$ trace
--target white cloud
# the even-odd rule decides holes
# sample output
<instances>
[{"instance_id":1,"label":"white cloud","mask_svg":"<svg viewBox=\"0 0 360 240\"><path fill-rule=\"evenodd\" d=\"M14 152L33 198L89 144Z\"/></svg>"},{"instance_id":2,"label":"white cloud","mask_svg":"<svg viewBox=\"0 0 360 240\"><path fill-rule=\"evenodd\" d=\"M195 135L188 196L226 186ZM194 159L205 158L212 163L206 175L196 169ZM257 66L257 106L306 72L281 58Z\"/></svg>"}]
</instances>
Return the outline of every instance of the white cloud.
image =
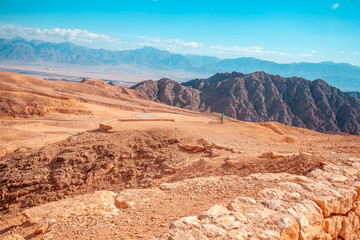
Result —
<instances>
[{"instance_id":1,"label":"white cloud","mask_svg":"<svg viewBox=\"0 0 360 240\"><path fill-rule=\"evenodd\" d=\"M162 40L158 37L155 37L150 40L151 41L155 42L159 42Z\"/></svg>"},{"instance_id":2,"label":"white cloud","mask_svg":"<svg viewBox=\"0 0 360 240\"><path fill-rule=\"evenodd\" d=\"M139 44L142 45L158 47L170 49L183 48L198 48L202 46L202 43L198 42L192 41L187 42L179 39L162 39L159 37L151 37L139 36L136 38L141 39L143 39L147 42L143 42Z\"/></svg>"},{"instance_id":3,"label":"white cloud","mask_svg":"<svg viewBox=\"0 0 360 240\"><path fill-rule=\"evenodd\" d=\"M337 53L344 54L345 54L345 51L340 51Z\"/></svg>"},{"instance_id":4,"label":"white cloud","mask_svg":"<svg viewBox=\"0 0 360 240\"><path fill-rule=\"evenodd\" d=\"M316 50L311 50L311 52L309 53L303 53L299 55L301 56L308 57L312 57L316 52Z\"/></svg>"},{"instance_id":5,"label":"white cloud","mask_svg":"<svg viewBox=\"0 0 360 240\"><path fill-rule=\"evenodd\" d=\"M74 42L74 43L91 47L95 46L100 48L121 50L124 49L132 49L146 46L150 46L161 49L165 49L169 51L183 52L184 51L197 49L202 47L202 43L193 41L185 41L178 39L163 39L159 37L149 37L141 35L129 38L128 41L121 40L107 35L93 33L83 29L71 29L51 28L53 29L29 28L20 26L8 25L0 26L0 38L23 38L27 40L32 40L34 39L49 42Z\"/></svg>"},{"instance_id":6,"label":"white cloud","mask_svg":"<svg viewBox=\"0 0 360 240\"><path fill-rule=\"evenodd\" d=\"M337 9L339 6L339 5L340 4L336 3L332 5L331 8L333 10Z\"/></svg>"},{"instance_id":7,"label":"white cloud","mask_svg":"<svg viewBox=\"0 0 360 240\"><path fill-rule=\"evenodd\" d=\"M357 51L353 52L353 54L359 54L359 52L355 52Z\"/></svg>"},{"instance_id":8,"label":"white cloud","mask_svg":"<svg viewBox=\"0 0 360 240\"><path fill-rule=\"evenodd\" d=\"M238 53L250 55L256 54L260 55L269 54L288 56L292 54L282 52L278 52L274 51L264 50L263 47L257 46L245 47L235 46L227 47L219 45L217 46L212 46L211 45L210 50L214 52L223 54L226 53Z\"/></svg>"},{"instance_id":9,"label":"white cloud","mask_svg":"<svg viewBox=\"0 0 360 240\"><path fill-rule=\"evenodd\" d=\"M201 43L190 41L191 42L186 42L183 44L185 47L196 48L200 47L203 45Z\"/></svg>"},{"instance_id":10,"label":"white cloud","mask_svg":"<svg viewBox=\"0 0 360 240\"><path fill-rule=\"evenodd\" d=\"M91 43L95 41L101 41L112 42L119 41L107 35L99 34L92 33L86 30L80 29L65 29L57 28L49 29L31 28L27 28L19 26L7 25L9 26L0 26L0 38L23 38L29 40L35 39L40 40L54 42L62 42L66 41L77 42Z\"/></svg>"}]
</instances>

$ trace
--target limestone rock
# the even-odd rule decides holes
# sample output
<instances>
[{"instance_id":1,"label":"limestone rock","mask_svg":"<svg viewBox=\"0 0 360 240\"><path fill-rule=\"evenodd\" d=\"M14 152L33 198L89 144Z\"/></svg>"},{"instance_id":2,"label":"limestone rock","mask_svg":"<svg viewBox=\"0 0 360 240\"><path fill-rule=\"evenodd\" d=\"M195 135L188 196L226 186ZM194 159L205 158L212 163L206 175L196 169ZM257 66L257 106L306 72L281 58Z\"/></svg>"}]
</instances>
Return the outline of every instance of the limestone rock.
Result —
<instances>
[{"instance_id":1,"label":"limestone rock","mask_svg":"<svg viewBox=\"0 0 360 240\"><path fill-rule=\"evenodd\" d=\"M213 221L215 225L219 226L224 229L226 230L230 230L237 229L241 228L242 224L238 221L236 219L234 216L229 216L230 215L226 216L222 216L214 219Z\"/></svg>"},{"instance_id":2,"label":"limestone rock","mask_svg":"<svg viewBox=\"0 0 360 240\"><path fill-rule=\"evenodd\" d=\"M206 240L208 239L204 234L203 235L199 229L188 229L190 230L182 231L178 231L174 233L170 238L169 236L169 240L185 240L183 239L192 240Z\"/></svg>"},{"instance_id":3,"label":"limestone rock","mask_svg":"<svg viewBox=\"0 0 360 240\"><path fill-rule=\"evenodd\" d=\"M264 231L259 235L259 239L262 240L276 240L280 239L280 235L279 232L271 230L268 230L268 229Z\"/></svg>"},{"instance_id":4,"label":"limestone rock","mask_svg":"<svg viewBox=\"0 0 360 240\"><path fill-rule=\"evenodd\" d=\"M332 183L347 183L353 179L358 177L359 171L359 169L343 165L335 165L331 163L329 163L324 166L323 170L317 169L311 172L308 176L318 180L324 181L324 180L328 181Z\"/></svg>"},{"instance_id":5,"label":"limestone rock","mask_svg":"<svg viewBox=\"0 0 360 240\"><path fill-rule=\"evenodd\" d=\"M205 239L275 239L286 240L295 239L308 240L312 239L323 240L342 238L343 239L357 239L357 234L360 227L360 201L357 201L360 185L357 181L359 172L354 168L350 167L351 163L330 164L322 169L313 170L307 177L293 175L285 173L274 174L266 173L254 174L243 179L254 179L266 182L279 182L271 188L266 188L258 192L256 200L248 197L239 197L231 201L227 206L216 205L200 214L199 218L186 219L179 222L174 222L170 231L171 236ZM339 178L331 180L337 174L341 174Z\"/></svg>"},{"instance_id":6,"label":"limestone rock","mask_svg":"<svg viewBox=\"0 0 360 240\"><path fill-rule=\"evenodd\" d=\"M185 217L178 220L172 223L169 228L170 228L170 235L169 239L175 240L190 239L196 240L199 239L207 239L207 237L202 233L200 229L201 227L201 223L199 219L195 216L191 216L193 217Z\"/></svg>"},{"instance_id":7,"label":"limestone rock","mask_svg":"<svg viewBox=\"0 0 360 240\"><path fill-rule=\"evenodd\" d=\"M267 153L263 153L260 157L265 158L269 158L273 159L282 158L294 156L296 154L290 153L281 153L269 152L265 152Z\"/></svg>"},{"instance_id":8,"label":"limestone rock","mask_svg":"<svg viewBox=\"0 0 360 240\"><path fill-rule=\"evenodd\" d=\"M357 198L356 199L357 201L360 200L360 181L357 181L353 183L354 188L355 187L357 194Z\"/></svg>"},{"instance_id":9,"label":"limestone rock","mask_svg":"<svg viewBox=\"0 0 360 240\"><path fill-rule=\"evenodd\" d=\"M192 217L185 217L178 220L172 223L169 228L172 229L179 229L183 230L187 229L198 228L198 230L201 226L201 223L199 219L195 216L190 216Z\"/></svg>"},{"instance_id":10,"label":"limestone rock","mask_svg":"<svg viewBox=\"0 0 360 240\"><path fill-rule=\"evenodd\" d=\"M269 182L280 181L284 181L285 179L288 181L292 181L289 179L295 179L299 176L288 174L290 173L257 173L249 176L250 179Z\"/></svg>"},{"instance_id":11,"label":"limestone rock","mask_svg":"<svg viewBox=\"0 0 360 240\"><path fill-rule=\"evenodd\" d=\"M105 131L111 130L114 128L112 126L105 124L99 124L99 129Z\"/></svg>"},{"instance_id":12,"label":"limestone rock","mask_svg":"<svg viewBox=\"0 0 360 240\"><path fill-rule=\"evenodd\" d=\"M36 229L38 230L35 230L34 234L41 234L45 233L48 229L49 227L49 223L47 223L42 225L38 228Z\"/></svg>"},{"instance_id":13,"label":"limestone rock","mask_svg":"<svg viewBox=\"0 0 360 240\"><path fill-rule=\"evenodd\" d=\"M299 222L300 226L300 238L305 240L309 239L313 239L317 234L321 232L324 222L322 211L313 201L305 200L287 210L289 214L293 217Z\"/></svg>"},{"instance_id":14,"label":"limestone rock","mask_svg":"<svg viewBox=\"0 0 360 240\"><path fill-rule=\"evenodd\" d=\"M229 159L225 159L225 164L231 167L235 167L237 162L235 160Z\"/></svg>"},{"instance_id":15,"label":"limestone rock","mask_svg":"<svg viewBox=\"0 0 360 240\"><path fill-rule=\"evenodd\" d=\"M266 218L267 218L270 216L274 216L279 213L270 209L266 208L263 206L258 205L255 207L249 208L244 211L243 210L243 215L248 219L256 223L257 222L259 222Z\"/></svg>"},{"instance_id":16,"label":"limestone rock","mask_svg":"<svg viewBox=\"0 0 360 240\"><path fill-rule=\"evenodd\" d=\"M272 198L282 198L293 201L297 199L306 198L313 201L317 203L320 208L322 209L324 217L328 217L332 214L345 214L352 209L354 202L357 196L356 190L352 187L348 187L344 185L336 188L328 182L314 182L308 181L310 182L289 183L291 182L278 183L279 187L283 190L269 189L265 189L260 192L259 196L263 197Z\"/></svg>"},{"instance_id":17,"label":"limestone rock","mask_svg":"<svg viewBox=\"0 0 360 240\"><path fill-rule=\"evenodd\" d=\"M197 152L201 152L206 150L207 149L203 146L197 145L192 145L186 144L184 145L179 145L179 147L185 150L195 152L195 153Z\"/></svg>"},{"instance_id":18,"label":"limestone rock","mask_svg":"<svg viewBox=\"0 0 360 240\"><path fill-rule=\"evenodd\" d=\"M228 215L230 215L231 212L225 207L221 205L214 205L214 206L209 209L209 210L204 212L200 214L199 218L200 220L211 219L211 220L216 218Z\"/></svg>"},{"instance_id":19,"label":"limestone rock","mask_svg":"<svg viewBox=\"0 0 360 240\"><path fill-rule=\"evenodd\" d=\"M355 237L360 227L359 218L355 213L351 211L351 212L348 213L346 217L343 218L342 227L341 232L340 230L339 236L343 238L345 240L350 240L355 239Z\"/></svg>"},{"instance_id":20,"label":"limestone rock","mask_svg":"<svg viewBox=\"0 0 360 240\"><path fill-rule=\"evenodd\" d=\"M3 239L5 240L25 240L23 237L17 234L9 236L5 238Z\"/></svg>"},{"instance_id":21,"label":"limestone rock","mask_svg":"<svg viewBox=\"0 0 360 240\"><path fill-rule=\"evenodd\" d=\"M258 195L263 198L272 198L281 199L283 198L285 194L282 190L275 188L269 189L271 188L267 188L262 190L261 190L259 194Z\"/></svg>"},{"instance_id":22,"label":"limestone rock","mask_svg":"<svg viewBox=\"0 0 360 240\"><path fill-rule=\"evenodd\" d=\"M320 232L313 240L333 240L333 237L328 233L324 231Z\"/></svg>"},{"instance_id":23,"label":"limestone rock","mask_svg":"<svg viewBox=\"0 0 360 240\"><path fill-rule=\"evenodd\" d=\"M280 199L262 199L264 200L259 200L263 206L264 205L267 209L268 208L275 211L280 211L280 212L289 207L289 203L284 201Z\"/></svg>"},{"instance_id":24,"label":"limestone rock","mask_svg":"<svg viewBox=\"0 0 360 240\"><path fill-rule=\"evenodd\" d=\"M344 216L336 215L338 216L331 216L327 218L325 218L324 224L324 228L322 228L334 238L338 236L342 228L342 224L343 222Z\"/></svg>"},{"instance_id":25,"label":"limestone rock","mask_svg":"<svg viewBox=\"0 0 360 240\"><path fill-rule=\"evenodd\" d=\"M123 200L125 199L119 198L117 197L115 200L115 205L118 209L122 209L131 208L134 206L134 203L129 201Z\"/></svg>"},{"instance_id":26,"label":"limestone rock","mask_svg":"<svg viewBox=\"0 0 360 240\"><path fill-rule=\"evenodd\" d=\"M348 161L355 162L360 162L360 158L350 157L348 160Z\"/></svg>"},{"instance_id":27,"label":"limestone rock","mask_svg":"<svg viewBox=\"0 0 360 240\"><path fill-rule=\"evenodd\" d=\"M356 215L360 218L360 201L358 201L354 203L354 208L352 209Z\"/></svg>"},{"instance_id":28,"label":"limestone rock","mask_svg":"<svg viewBox=\"0 0 360 240\"><path fill-rule=\"evenodd\" d=\"M223 152L215 149L208 149L207 151L209 152L211 157L217 157L222 156L223 153L221 153Z\"/></svg>"},{"instance_id":29,"label":"limestone rock","mask_svg":"<svg viewBox=\"0 0 360 240\"><path fill-rule=\"evenodd\" d=\"M225 237L227 235L227 231L212 224L204 224L202 227L202 232L206 237L210 238L214 238Z\"/></svg>"},{"instance_id":30,"label":"limestone rock","mask_svg":"<svg viewBox=\"0 0 360 240\"><path fill-rule=\"evenodd\" d=\"M256 205L257 201L253 199L248 197L239 197L235 199L228 204L227 209L232 210L230 211L234 211L243 212L241 211L245 210L246 206Z\"/></svg>"},{"instance_id":31,"label":"limestone rock","mask_svg":"<svg viewBox=\"0 0 360 240\"><path fill-rule=\"evenodd\" d=\"M227 232L227 239L236 240L247 240L248 238L248 234L246 230L242 228L241 229L231 230Z\"/></svg>"},{"instance_id":32,"label":"limestone rock","mask_svg":"<svg viewBox=\"0 0 360 240\"><path fill-rule=\"evenodd\" d=\"M214 143L212 145L213 148L224 150L226 147L218 145Z\"/></svg>"},{"instance_id":33,"label":"limestone rock","mask_svg":"<svg viewBox=\"0 0 360 240\"><path fill-rule=\"evenodd\" d=\"M357 196L355 189L351 189L349 188L345 189L341 188L337 189L339 191L320 183L315 184L306 184L307 190L308 190L307 197L317 203L322 210L325 217L329 216L334 213L337 214L345 214L352 209L352 204L355 200Z\"/></svg>"},{"instance_id":34,"label":"limestone rock","mask_svg":"<svg viewBox=\"0 0 360 240\"><path fill-rule=\"evenodd\" d=\"M289 217L284 217L279 220L278 226L280 230L280 238L281 240L292 239L299 239L300 230L300 226L298 222L293 218Z\"/></svg>"}]
</instances>

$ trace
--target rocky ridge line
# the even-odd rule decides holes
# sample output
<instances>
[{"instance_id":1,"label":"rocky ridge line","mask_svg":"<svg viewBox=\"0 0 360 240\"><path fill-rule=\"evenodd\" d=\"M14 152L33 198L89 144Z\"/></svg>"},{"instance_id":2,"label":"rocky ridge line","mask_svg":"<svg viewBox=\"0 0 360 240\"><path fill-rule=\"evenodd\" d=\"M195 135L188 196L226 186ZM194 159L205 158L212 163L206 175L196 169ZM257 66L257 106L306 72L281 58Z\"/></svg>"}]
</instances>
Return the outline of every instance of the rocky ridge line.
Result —
<instances>
[{"instance_id":1,"label":"rocky ridge line","mask_svg":"<svg viewBox=\"0 0 360 240\"><path fill-rule=\"evenodd\" d=\"M321 80L309 81L305 79L296 77L284 78L278 75L270 75L263 72L257 72L246 74L234 72L231 73L219 73L207 79L198 79L180 84L169 79L162 79L158 81L147 80L131 87L152 100L174 106L204 112L224 112L226 116L232 117L244 121L257 122L276 121L286 125L305 128L322 132L343 132L360 135L360 101Z\"/></svg>"}]
</instances>

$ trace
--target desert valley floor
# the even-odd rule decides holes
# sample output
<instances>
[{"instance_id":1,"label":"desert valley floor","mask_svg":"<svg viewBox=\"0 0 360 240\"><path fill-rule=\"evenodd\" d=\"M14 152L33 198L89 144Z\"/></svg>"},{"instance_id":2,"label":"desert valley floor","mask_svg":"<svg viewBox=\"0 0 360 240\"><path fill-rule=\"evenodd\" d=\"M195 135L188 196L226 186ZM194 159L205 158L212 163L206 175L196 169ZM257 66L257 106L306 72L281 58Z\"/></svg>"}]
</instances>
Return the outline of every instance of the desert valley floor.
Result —
<instances>
[{"instance_id":1,"label":"desert valley floor","mask_svg":"<svg viewBox=\"0 0 360 240\"><path fill-rule=\"evenodd\" d=\"M276 188L278 183L294 176L308 176L314 170L351 161L360 161L360 136L345 134L324 134L305 129L286 126L275 122L253 123L226 118L224 124L220 124L219 115L194 112L157 103L148 100L133 90L108 85L99 80L87 80L81 83L51 82L12 73L0 73L0 239L17 235L27 239L144 239L169 232L169 225L183 217L198 216L217 204L225 206L238 197L260 198L259 194L262 190ZM210 239L231 239L221 233L205 235ZM171 239L180 239L173 235Z\"/></svg>"}]
</instances>

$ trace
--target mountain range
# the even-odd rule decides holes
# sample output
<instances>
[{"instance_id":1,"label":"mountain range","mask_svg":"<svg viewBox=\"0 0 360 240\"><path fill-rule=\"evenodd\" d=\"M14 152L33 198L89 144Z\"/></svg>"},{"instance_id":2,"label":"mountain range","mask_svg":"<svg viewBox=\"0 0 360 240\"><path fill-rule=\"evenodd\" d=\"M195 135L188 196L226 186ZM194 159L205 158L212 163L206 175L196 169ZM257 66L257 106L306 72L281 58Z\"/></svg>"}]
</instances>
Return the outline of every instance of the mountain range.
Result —
<instances>
[{"instance_id":1,"label":"mountain range","mask_svg":"<svg viewBox=\"0 0 360 240\"><path fill-rule=\"evenodd\" d=\"M131 87L152 100L174 106L204 112L223 112L227 116L241 120L254 122L275 121L292 126L306 128L322 132L344 132L360 135L360 101L332 86L320 79L312 81L296 77L285 78L278 75L271 75L264 72L256 72L248 74L234 72L230 73L219 73L207 79L195 79L181 84L170 79L162 79L158 81L147 80Z\"/></svg>"},{"instance_id":2,"label":"mountain range","mask_svg":"<svg viewBox=\"0 0 360 240\"><path fill-rule=\"evenodd\" d=\"M125 64L152 69L159 71L167 70L178 71L201 74L209 76L218 72L230 72L234 71L248 73L259 71L264 71L270 74L278 74L285 77L297 76L313 80L320 78L333 85L345 91L360 91L360 67L344 63L325 62L315 63L305 63L307 62L282 64L270 61L266 61L254 58L243 57L234 59L220 59L215 57L194 55L187 54L187 55L176 54L150 47L145 47L140 49L119 51L100 49L92 49L67 42L63 43L55 43L45 42L37 40L27 41L23 39L0 39L0 62L11 63L31 63L46 64L50 63L75 65L84 66L96 66L103 65L116 66Z\"/></svg>"},{"instance_id":3,"label":"mountain range","mask_svg":"<svg viewBox=\"0 0 360 240\"><path fill-rule=\"evenodd\" d=\"M360 100L360 92L354 91L350 92L347 92L348 94Z\"/></svg>"}]
</instances>

